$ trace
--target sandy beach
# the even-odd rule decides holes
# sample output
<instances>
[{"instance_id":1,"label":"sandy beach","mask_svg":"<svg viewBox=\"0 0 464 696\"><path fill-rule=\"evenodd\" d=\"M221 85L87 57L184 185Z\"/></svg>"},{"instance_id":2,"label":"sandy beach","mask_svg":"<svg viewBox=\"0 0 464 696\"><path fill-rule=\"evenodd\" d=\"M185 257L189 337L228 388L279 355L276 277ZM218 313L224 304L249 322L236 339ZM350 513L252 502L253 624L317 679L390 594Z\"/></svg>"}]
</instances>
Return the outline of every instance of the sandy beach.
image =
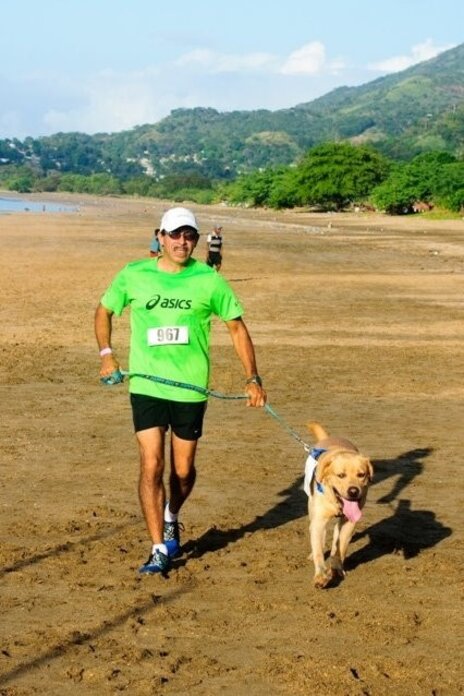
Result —
<instances>
[{"instance_id":1,"label":"sandy beach","mask_svg":"<svg viewBox=\"0 0 464 696\"><path fill-rule=\"evenodd\" d=\"M99 361L93 331L94 306L116 271L127 262L147 255L151 235L167 205L160 201L63 196L58 199L79 207L75 213L25 212L0 216L2 298L0 351L1 429L1 613L0 692L1 696L148 694L259 696L289 695L342 696L452 696L463 693L462 643L462 425L464 421L464 222L385 217L368 213L335 215L193 206L203 231L196 258L205 258L205 238L215 220L224 227L224 273L242 301L271 406L309 444L308 420L320 420L332 433L350 438L373 459L375 478L348 554L346 578L336 588L315 590L312 583L306 500L302 485L305 449L266 411L246 409L242 402L210 401L198 453L198 482L182 516L184 553L166 578L136 574L150 547L137 498L138 459L126 386L103 387L98 380ZM215 320L212 338L212 388L228 393L241 392L244 377L225 328ZM128 313L115 323L114 346L123 365L127 363Z\"/></svg>"}]
</instances>

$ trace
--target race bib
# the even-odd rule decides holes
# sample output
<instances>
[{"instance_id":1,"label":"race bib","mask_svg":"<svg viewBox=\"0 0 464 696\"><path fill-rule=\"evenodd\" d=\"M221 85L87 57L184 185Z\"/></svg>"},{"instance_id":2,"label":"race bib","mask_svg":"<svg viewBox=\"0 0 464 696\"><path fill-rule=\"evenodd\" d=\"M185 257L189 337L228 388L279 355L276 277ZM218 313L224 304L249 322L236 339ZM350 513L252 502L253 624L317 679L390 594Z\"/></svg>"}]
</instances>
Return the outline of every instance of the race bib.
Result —
<instances>
[{"instance_id":1,"label":"race bib","mask_svg":"<svg viewBox=\"0 0 464 696\"><path fill-rule=\"evenodd\" d=\"M149 346L165 345L188 344L189 342L189 330L187 326L180 326L178 327L157 327L148 329L147 334L147 342Z\"/></svg>"}]
</instances>

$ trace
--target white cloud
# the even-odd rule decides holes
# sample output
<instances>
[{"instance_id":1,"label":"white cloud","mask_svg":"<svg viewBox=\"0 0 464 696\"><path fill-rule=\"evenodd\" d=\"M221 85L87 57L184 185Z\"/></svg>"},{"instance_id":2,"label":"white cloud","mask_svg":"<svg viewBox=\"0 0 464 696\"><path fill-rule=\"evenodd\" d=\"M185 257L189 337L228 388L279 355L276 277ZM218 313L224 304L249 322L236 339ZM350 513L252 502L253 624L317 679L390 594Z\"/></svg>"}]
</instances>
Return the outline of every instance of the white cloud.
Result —
<instances>
[{"instance_id":1,"label":"white cloud","mask_svg":"<svg viewBox=\"0 0 464 696\"><path fill-rule=\"evenodd\" d=\"M157 121L169 112L170 106L177 96L156 87L157 70L149 69L137 73L119 74L111 72L101 73L87 82L75 87L81 92L80 105L77 107L48 109L44 114L42 119L47 132L68 131L77 131L90 133L101 132L111 132L129 129L136 125Z\"/></svg>"},{"instance_id":2,"label":"white cloud","mask_svg":"<svg viewBox=\"0 0 464 696\"><path fill-rule=\"evenodd\" d=\"M307 44L290 54L281 67L280 72L287 75L295 75L299 74L312 75L320 73L326 64L326 56L325 47L320 41L315 41Z\"/></svg>"},{"instance_id":3,"label":"white cloud","mask_svg":"<svg viewBox=\"0 0 464 696\"><path fill-rule=\"evenodd\" d=\"M199 67L213 74L229 72L243 72L270 71L275 68L276 61L276 57L268 53L252 53L243 55L229 54L222 54L206 49L198 49L181 56L175 63L176 66L182 68L192 68Z\"/></svg>"},{"instance_id":4,"label":"white cloud","mask_svg":"<svg viewBox=\"0 0 464 696\"><path fill-rule=\"evenodd\" d=\"M326 50L324 44L318 41L308 43L294 51L287 57L282 58L274 54L264 52L244 54L224 54L206 49L197 49L181 56L174 64L177 68L205 71L209 74L232 73L262 73L286 75L315 75L323 73L338 74L345 66L344 60L339 59L329 62L326 57Z\"/></svg>"},{"instance_id":5,"label":"white cloud","mask_svg":"<svg viewBox=\"0 0 464 696\"><path fill-rule=\"evenodd\" d=\"M78 79L58 74L53 81L54 89L48 93L47 106L40 113L40 132L49 133L78 131L89 133L123 131L140 124L157 122L175 108L192 108L200 105L227 110L241 107L244 102L242 91L253 84L253 98L247 97L251 109L261 104L256 92L256 78L263 93L263 107L281 106L275 96L275 87L279 84L279 93L284 91L288 75L301 79L322 74L336 74L344 68L343 61L327 61L325 47L319 40L303 46L286 57L264 52L237 54L216 52L208 49L198 49L184 54L172 62L129 72L104 71ZM46 80L41 74L28 75L29 84L35 84L38 93ZM14 131L14 123L7 127L13 118L4 115L3 131ZM211 93L211 80L215 80L216 89ZM269 92L274 95L271 102Z\"/></svg>"},{"instance_id":6,"label":"white cloud","mask_svg":"<svg viewBox=\"0 0 464 696\"><path fill-rule=\"evenodd\" d=\"M368 69L373 71L390 73L402 71L416 64L433 58L443 51L453 48L455 44L449 44L442 46L435 46L432 39L428 39L424 42L413 46L409 55L403 55L392 57L376 63L369 64Z\"/></svg>"},{"instance_id":7,"label":"white cloud","mask_svg":"<svg viewBox=\"0 0 464 696\"><path fill-rule=\"evenodd\" d=\"M93 74L71 75L60 71L57 65L54 77L38 72L24 76L22 81L7 85L0 93L11 95L0 114L0 137L34 135L77 131L91 134L98 132L119 132L146 123L155 123L169 114L173 109L203 106L225 111L262 108L277 109L318 96L319 92L314 93L316 78L324 77L332 88L334 76L346 68L342 60L327 60L325 45L318 41L307 44L286 56L266 52L226 53L204 49L187 52L173 60L130 71L108 70ZM25 95L23 109L15 97L16 92ZM28 115L25 110L30 102L34 104L34 112Z\"/></svg>"}]
</instances>

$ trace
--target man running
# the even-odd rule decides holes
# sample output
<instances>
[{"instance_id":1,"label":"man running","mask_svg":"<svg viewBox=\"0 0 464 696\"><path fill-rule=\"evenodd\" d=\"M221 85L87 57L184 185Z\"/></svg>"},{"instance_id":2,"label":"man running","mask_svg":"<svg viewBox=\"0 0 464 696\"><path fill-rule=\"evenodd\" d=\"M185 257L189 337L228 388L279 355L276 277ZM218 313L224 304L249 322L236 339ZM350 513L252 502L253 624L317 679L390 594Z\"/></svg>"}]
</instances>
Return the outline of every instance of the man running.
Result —
<instances>
[{"instance_id":1,"label":"man running","mask_svg":"<svg viewBox=\"0 0 464 696\"><path fill-rule=\"evenodd\" d=\"M222 231L223 227L216 223L213 228L213 232L207 236L207 255L206 262L208 266L215 268L216 272L220 270L222 263L222 248L223 244Z\"/></svg>"},{"instance_id":2,"label":"man running","mask_svg":"<svg viewBox=\"0 0 464 696\"><path fill-rule=\"evenodd\" d=\"M150 375L207 388L210 364L209 349L210 321L212 315L218 315L226 324L235 350L245 372L244 388L249 406L262 407L267 397L257 370L254 347L242 317L243 309L227 282L209 266L191 258L199 238L198 225L192 211L178 206L169 210L162 217L159 236L162 252L160 256L130 263L118 273L102 297L95 314L95 331L101 358L100 376L106 378L119 370L119 363L111 347L113 315L120 316L127 305L131 307L131 330L129 368L130 373ZM140 573L164 573L170 568L170 559L181 553L178 517L180 509L192 491L196 479L195 458L197 443L202 434L202 427L207 398L204 394L134 376L130 380L129 390L140 461L139 498L152 544L148 561L139 568ZM169 497L167 504L163 480L165 436L171 426Z\"/></svg>"},{"instance_id":3,"label":"man running","mask_svg":"<svg viewBox=\"0 0 464 696\"><path fill-rule=\"evenodd\" d=\"M156 228L153 235L150 245L149 253L151 257L155 257L159 256L161 249L161 247L159 239L159 232L160 232L159 228Z\"/></svg>"}]
</instances>

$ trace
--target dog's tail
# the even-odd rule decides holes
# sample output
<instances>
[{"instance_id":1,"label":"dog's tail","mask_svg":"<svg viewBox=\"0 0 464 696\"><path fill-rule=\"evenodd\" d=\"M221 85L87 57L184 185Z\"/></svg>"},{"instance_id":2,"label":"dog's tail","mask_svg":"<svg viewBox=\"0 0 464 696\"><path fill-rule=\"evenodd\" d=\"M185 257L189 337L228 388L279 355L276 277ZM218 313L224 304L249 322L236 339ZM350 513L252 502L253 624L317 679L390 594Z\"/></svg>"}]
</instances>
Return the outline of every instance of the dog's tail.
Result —
<instances>
[{"instance_id":1,"label":"dog's tail","mask_svg":"<svg viewBox=\"0 0 464 696\"><path fill-rule=\"evenodd\" d=\"M316 439L318 441L325 439L330 435L319 422L308 422L308 428L313 435Z\"/></svg>"}]
</instances>

